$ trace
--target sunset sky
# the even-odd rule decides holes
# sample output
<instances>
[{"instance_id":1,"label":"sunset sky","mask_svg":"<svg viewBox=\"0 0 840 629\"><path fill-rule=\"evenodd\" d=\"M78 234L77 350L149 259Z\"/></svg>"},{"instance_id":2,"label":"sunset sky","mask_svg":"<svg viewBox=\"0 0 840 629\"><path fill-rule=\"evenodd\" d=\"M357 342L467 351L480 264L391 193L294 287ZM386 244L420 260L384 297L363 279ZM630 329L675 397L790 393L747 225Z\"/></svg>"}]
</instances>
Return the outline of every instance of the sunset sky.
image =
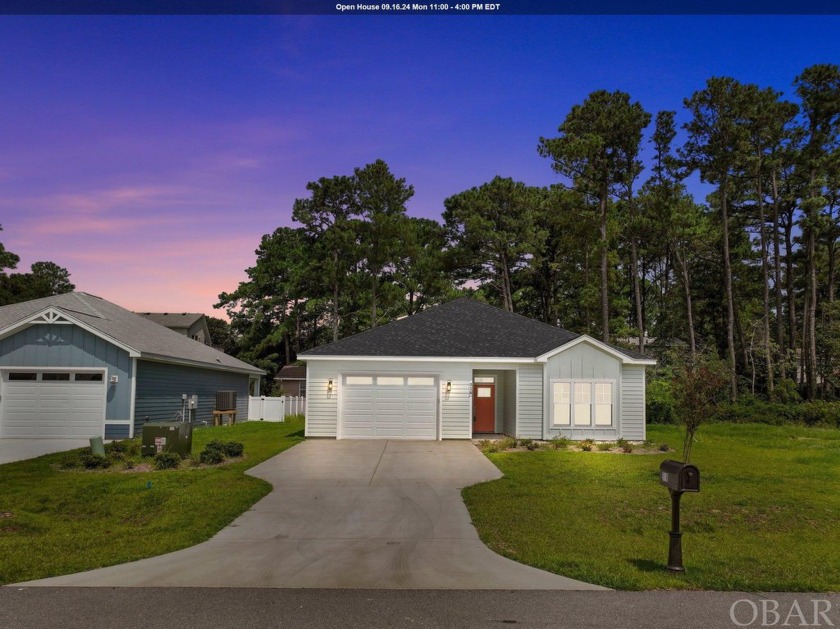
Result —
<instances>
[{"instance_id":1,"label":"sunset sky","mask_svg":"<svg viewBox=\"0 0 840 629\"><path fill-rule=\"evenodd\" d=\"M446 197L502 174L537 186L557 182L548 161L536 155L538 137L552 136L569 109L596 89L625 90L651 112L674 108L683 123L682 101L713 75L725 75L790 92L792 79L809 64L840 61L839 16L323 16L0 16L0 242L21 257L21 271L37 260L51 260L69 269L77 289L102 296L132 310L213 312L218 293L234 289L244 278L262 234L291 223L291 206L310 180L341 174L380 158L416 188L408 214L439 219Z\"/></svg>"}]
</instances>

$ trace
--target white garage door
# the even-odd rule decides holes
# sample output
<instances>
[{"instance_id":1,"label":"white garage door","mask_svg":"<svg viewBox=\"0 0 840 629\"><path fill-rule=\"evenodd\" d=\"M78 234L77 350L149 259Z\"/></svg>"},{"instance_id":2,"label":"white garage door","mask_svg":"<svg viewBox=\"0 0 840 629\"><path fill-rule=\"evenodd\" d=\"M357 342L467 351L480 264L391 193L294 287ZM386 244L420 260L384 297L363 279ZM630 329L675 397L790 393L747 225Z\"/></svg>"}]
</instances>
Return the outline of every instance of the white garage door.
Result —
<instances>
[{"instance_id":1,"label":"white garage door","mask_svg":"<svg viewBox=\"0 0 840 629\"><path fill-rule=\"evenodd\" d=\"M2 372L2 398L0 402L0 436L7 438L84 438L103 435L105 410L105 385L103 372L55 371L20 371L11 370Z\"/></svg>"},{"instance_id":2,"label":"white garage door","mask_svg":"<svg viewBox=\"0 0 840 629\"><path fill-rule=\"evenodd\" d=\"M437 439L437 406L438 394L436 378L427 376L379 375L371 376L365 375L353 376L344 376L342 402L341 430L339 434L344 438L419 439Z\"/></svg>"}]
</instances>

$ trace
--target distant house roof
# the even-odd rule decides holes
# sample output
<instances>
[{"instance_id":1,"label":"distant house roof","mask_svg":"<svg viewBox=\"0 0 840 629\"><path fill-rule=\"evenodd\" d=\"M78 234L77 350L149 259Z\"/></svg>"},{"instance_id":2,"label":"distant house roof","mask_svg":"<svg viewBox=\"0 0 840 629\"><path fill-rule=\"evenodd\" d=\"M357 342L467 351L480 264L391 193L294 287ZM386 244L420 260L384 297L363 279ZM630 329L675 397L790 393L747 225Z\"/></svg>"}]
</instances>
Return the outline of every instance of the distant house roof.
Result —
<instances>
[{"instance_id":1,"label":"distant house roof","mask_svg":"<svg viewBox=\"0 0 840 629\"><path fill-rule=\"evenodd\" d=\"M636 352L605 344L593 339L467 298L461 298L393 322L299 354L300 358L324 356L420 357L537 358L579 339L586 340L621 354L629 359L647 361L648 357Z\"/></svg>"},{"instance_id":2,"label":"distant house roof","mask_svg":"<svg viewBox=\"0 0 840 629\"><path fill-rule=\"evenodd\" d=\"M164 313L138 312L137 314L146 318L158 324L168 328L181 328L188 329L206 315L199 313Z\"/></svg>"},{"instance_id":3,"label":"distant house roof","mask_svg":"<svg viewBox=\"0 0 840 629\"><path fill-rule=\"evenodd\" d=\"M306 366L286 365L281 368L276 377L277 380L306 380Z\"/></svg>"},{"instance_id":4,"label":"distant house roof","mask_svg":"<svg viewBox=\"0 0 840 629\"><path fill-rule=\"evenodd\" d=\"M81 292L73 292L0 307L0 337L12 333L21 326L39 322L36 315L51 310L66 314L71 321L76 321L102 337L122 345L140 358L190 364L203 367L261 375L264 371L163 326L101 298Z\"/></svg>"}]
</instances>

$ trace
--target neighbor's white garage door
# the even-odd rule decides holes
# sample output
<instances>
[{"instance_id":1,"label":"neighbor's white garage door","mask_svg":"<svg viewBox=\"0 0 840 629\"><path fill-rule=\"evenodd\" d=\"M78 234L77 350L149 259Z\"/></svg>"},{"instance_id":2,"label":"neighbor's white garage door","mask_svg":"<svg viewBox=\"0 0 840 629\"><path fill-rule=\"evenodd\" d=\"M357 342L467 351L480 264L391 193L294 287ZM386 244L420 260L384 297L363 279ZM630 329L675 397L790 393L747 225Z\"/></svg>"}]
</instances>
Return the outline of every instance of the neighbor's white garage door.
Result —
<instances>
[{"instance_id":1,"label":"neighbor's white garage door","mask_svg":"<svg viewBox=\"0 0 840 629\"><path fill-rule=\"evenodd\" d=\"M51 371L20 371L11 370L2 372L2 398L0 402L0 436L7 438L83 438L103 435L105 411L105 385L103 372Z\"/></svg>"},{"instance_id":2,"label":"neighbor's white garage door","mask_svg":"<svg viewBox=\"0 0 840 629\"><path fill-rule=\"evenodd\" d=\"M436 378L424 376L374 375L344 376L342 400L341 427L339 434L342 438L433 439L437 438L437 411L438 391Z\"/></svg>"}]
</instances>

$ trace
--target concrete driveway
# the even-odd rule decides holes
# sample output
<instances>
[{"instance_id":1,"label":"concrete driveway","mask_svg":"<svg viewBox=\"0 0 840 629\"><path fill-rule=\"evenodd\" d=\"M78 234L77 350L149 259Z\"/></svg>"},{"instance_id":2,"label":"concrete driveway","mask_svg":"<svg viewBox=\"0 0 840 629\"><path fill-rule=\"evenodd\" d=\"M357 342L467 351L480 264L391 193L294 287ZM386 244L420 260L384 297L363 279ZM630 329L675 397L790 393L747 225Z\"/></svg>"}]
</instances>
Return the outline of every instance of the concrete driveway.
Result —
<instances>
[{"instance_id":1,"label":"concrete driveway","mask_svg":"<svg viewBox=\"0 0 840 629\"><path fill-rule=\"evenodd\" d=\"M88 439L16 439L5 438L0 440L0 464L35 458L47 454L75 449L91 445Z\"/></svg>"},{"instance_id":2,"label":"concrete driveway","mask_svg":"<svg viewBox=\"0 0 840 629\"><path fill-rule=\"evenodd\" d=\"M501 477L500 471L469 442L437 442L309 440L251 469L249 473L273 483L274 491L207 542L166 555L89 572L28 582L26 586L161 586L428 589L604 589L519 564L495 554L480 542L460 495L461 487Z\"/></svg>"}]
</instances>

